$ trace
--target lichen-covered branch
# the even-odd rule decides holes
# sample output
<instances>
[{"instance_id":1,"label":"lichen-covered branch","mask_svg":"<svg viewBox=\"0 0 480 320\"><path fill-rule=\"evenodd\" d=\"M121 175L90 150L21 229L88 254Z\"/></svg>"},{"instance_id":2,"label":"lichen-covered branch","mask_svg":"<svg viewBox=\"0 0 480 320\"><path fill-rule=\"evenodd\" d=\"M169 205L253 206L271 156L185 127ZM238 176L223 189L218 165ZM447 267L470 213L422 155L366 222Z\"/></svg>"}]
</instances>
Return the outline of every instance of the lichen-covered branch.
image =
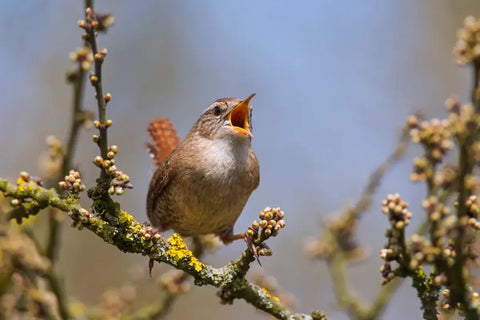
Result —
<instances>
[{"instance_id":1,"label":"lichen-covered branch","mask_svg":"<svg viewBox=\"0 0 480 320\"><path fill-rule=\"evenodd\" d=\"M112 224L104 220L97 214L89 212L80 206L77 197L72 196L62 199L54 189L47 190L38 185L25 183L18 185L13 184L4 179L0 179L0 190L8 197L35 204L40 208L53 207L68 213L70 217L79 227L89 229L105 241L117 247L124 252L141 254L155 261L166 263L176 268L184 271L193 277L197 285L210 285L221 289L224 296L246 300L257 308L262 310L280 319L313 319L312 316L294 313L274 297L260 287L249 282L245 278L245 262L254 260L252 253L247 249L238 261L220 268L214 268L199 261L186 246L181 237L175 233L166 242L162 240L161 236L149 227L138 223L131 215L120 209L118 204L112 205L118 211L109 215L117 217Z\"/></svg>"}]
</instances>

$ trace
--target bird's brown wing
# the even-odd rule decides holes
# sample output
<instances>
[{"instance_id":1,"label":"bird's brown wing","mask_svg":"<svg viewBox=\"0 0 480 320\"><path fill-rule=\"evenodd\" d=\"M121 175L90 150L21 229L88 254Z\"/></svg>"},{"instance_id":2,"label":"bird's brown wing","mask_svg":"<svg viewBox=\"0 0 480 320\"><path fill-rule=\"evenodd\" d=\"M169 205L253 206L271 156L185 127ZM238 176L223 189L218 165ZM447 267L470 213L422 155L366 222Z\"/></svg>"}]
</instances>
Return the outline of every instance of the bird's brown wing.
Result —
<instances>
[{"instance_id":1,"label":"bird's brown wing","mask_svg":"<svg viewBox=\"0 0 480 320\"><path fill-rule=\"evenodd\" d=\"M157 206L157 201L159 201L162 193L166 188L168 184L169 180L170 173L169 166L169 161L167 161L160 163L153 176L150 182L149 189L147 195L146 203L147 215L149 219L155 227L157 227L162 231L168 229L168 225L166 221L162 221L161 212L159 212L159 208Z\"/></svg>"},{"instance_id":2,"label":"bird's brown wing","mask_svg":"<svg viewBox=\"0 0 480 320\"><path fill-rule=\"evenodd\" d=\"M152 144L146 142L146 147L155 164L159 166L168 156L180 143L177 133L173 125L169 119L165 117L158 118L151 118L147 131L152 140Z\"/></svg>"}]
</instances>

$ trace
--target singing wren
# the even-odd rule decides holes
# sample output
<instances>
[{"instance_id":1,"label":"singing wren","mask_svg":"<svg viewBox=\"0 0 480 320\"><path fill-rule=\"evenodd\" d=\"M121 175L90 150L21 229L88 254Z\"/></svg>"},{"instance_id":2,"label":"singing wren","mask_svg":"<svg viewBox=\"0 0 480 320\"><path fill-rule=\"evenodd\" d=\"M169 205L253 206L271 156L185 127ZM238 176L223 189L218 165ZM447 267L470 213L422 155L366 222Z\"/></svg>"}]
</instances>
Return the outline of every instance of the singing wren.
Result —
<instances>
[{"instance_id":1,"label":"singing wren","mask_svg":"<svg viewBox=\"0 0 480 320\"><path fill-rule=\"evenodd\" d=\"M255 94L251 94L247 99L229 98L218 99L206 109L195 123L185 139L160 163L151 180L147 196L147 213L151 223L161 231L171 229L183 236L192 236L208 234L217 234L225 244L237 239L242 238L244 234L234 235L233 228L249 197L259 184L259 164L251 145L252 135L251 119L252 109L249 102Z\"/></svg>"}]
</instances>

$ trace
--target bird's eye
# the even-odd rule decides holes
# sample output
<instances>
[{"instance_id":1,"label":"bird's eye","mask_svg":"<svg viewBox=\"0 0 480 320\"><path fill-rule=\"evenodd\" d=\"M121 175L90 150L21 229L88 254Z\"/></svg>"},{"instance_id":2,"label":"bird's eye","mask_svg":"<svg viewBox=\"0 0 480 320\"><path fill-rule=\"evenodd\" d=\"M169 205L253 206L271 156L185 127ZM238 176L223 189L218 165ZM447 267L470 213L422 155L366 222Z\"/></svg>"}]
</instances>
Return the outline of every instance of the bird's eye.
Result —
<instances>
[{"instance_id":1,"label":"bird's eye","mask_svg":"<svg viewBox=\"0 0 480 320\"><path fill-rule=\"evenodd\" d=\"M220 117L221 112L220 107L216 106L215 106L213 110L214 115L218 117L219 115Z\"/></svg>"}]
</instances>

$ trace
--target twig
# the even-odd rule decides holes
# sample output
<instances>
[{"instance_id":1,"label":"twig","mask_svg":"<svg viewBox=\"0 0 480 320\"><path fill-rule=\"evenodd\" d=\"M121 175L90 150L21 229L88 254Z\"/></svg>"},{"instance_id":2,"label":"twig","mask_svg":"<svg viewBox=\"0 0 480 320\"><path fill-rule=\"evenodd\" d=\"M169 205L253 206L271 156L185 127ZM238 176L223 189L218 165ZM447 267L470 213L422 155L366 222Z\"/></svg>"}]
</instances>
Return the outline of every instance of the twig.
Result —
<instances>
[{"instance_id":1,"label":"twig","mask_svg":"<svg viewBox=\"0 0 480 320\"><path fill-rule=\"evenodd\" d=\"M140 309L131 315L124 316L122 319L129 320L157 320L162 318L168 313L171 308L173 303L179 295L176 293L170 292L166 292L166 294L161 301L149 306Z\"/></svg>"},{"instance_id":2,"label":"twig","mask_svg":"<svg viewBox=\"0 0 480 320\"><path fill-rule=\"evenodd\" d=\"M86 22L87 22L85 29L87 36L87 40L90 45L94 59L94 73L90 78L91 82L95 89L95 95L97 102L98 111L100 126L98 127L99 131L99 139L98 144L102 158L107 159L108 146L107 129L106 120L107 122L106 113L106 105L107 105L103 91L102 76L102 66L104 58L104 55L100 54L96 37L98 33L95 31L95 27L92 25L96 20L95 13L92 8L87 8L85 11ZM103 169L101 172L101 177L105 179L110 179ZM94 80L91 79L95 76Z\"/></svg>"},{"instance_id":3,"label":"twig","mask_svg":"<svg viewBox=\"0 0 480 320\"><path fill-rule=\"evenodd\" d=\"M155 303L136 312L134 315L127 317L127 319L136 319L140 320L143 319L156 319L156 320L164 318L169 312L175 301L179 296L180 292L173 292L167 289L165 290L165 294L160 301L156 301ZM193 247L192 252L193 256L199 259L205 254L205 249L198 236L193 237ZM186 281L188 277L188 273L184 273L178 280L180 282Z\"/></svg>"}]
</instances>

